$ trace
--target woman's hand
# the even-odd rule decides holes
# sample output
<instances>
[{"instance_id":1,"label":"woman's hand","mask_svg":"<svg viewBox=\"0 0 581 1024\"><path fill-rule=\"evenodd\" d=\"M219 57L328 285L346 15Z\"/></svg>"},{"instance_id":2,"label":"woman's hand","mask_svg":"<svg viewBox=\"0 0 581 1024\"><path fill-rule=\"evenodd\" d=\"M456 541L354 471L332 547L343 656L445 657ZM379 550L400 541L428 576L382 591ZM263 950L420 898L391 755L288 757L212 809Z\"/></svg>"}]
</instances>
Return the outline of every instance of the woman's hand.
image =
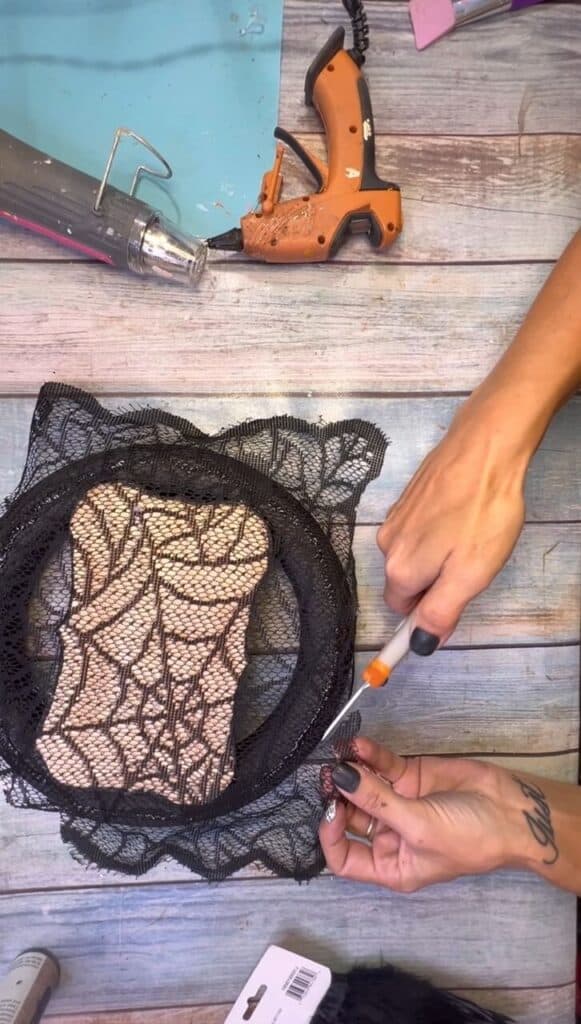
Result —
<instances>
[{"instance_id":1,"label":"woman's hand","mask_svg":"<svg viewBox=\"0 0 581 1024\"><path fill-rule=\"evenodd\" d=\"M426 458L399 499L390 510L378 533L378 544L385 558L385 601L395 611L405 616L416 606L411 646L416 654L429 655L452 634L467 603L488 586L509 557L522 529L524 518L524 478L532 450L508 442L507 425L500 416L487 413L474 395L460 411L445 438Z\"/></svg>"},{"instance_id":2,"label":"woman's hand","mask_svg":"<svg viewBox=\"0 0 581 1024\"><path fill-rule=\"evenodd\" d=\"M430 654L451 635L466 604L489 584L509 556L523 526L523 484L528 464L556 410L581 382L581 234L579 230L553 270L513 342L494 369L464 404L443 441L426 459L396 504L391 508L377 538L386 560L386 602L396 611L406 615L417 605L410 647L418 654Z\"/></svg>"},{"instance_id":3,"label":"woman's hand","mask_svg":"<svg viewBox=\"0 0 581 1024\"><path fill-rule=\"evenodd\" d=\"M502 768L474 760L431 757L403 758L362 737L354 743L361 763L336 766L332 779L348 801L333 801L320 827L320 839L329 869L337 875L363 882L373 882L401 892L412 892L432 883L450 880L462 875L481 873L508 866L527 866L558 859L558 852L549 828L544 846L531 830L525 814L535 815L535 780L517 779ZM349 837L347 833L371 840L366 843ZM524 795L523 786L530 788L529 796Z\"/></svg>"}]
</instances>

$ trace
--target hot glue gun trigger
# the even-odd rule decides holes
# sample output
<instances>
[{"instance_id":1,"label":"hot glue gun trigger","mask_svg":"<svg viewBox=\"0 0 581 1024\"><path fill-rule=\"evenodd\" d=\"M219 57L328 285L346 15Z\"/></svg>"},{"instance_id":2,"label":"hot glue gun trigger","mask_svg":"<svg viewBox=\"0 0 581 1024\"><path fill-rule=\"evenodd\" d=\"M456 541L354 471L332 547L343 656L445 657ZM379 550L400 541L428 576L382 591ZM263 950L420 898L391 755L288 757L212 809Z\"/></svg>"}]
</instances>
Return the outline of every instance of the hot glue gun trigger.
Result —
<instances>
[{"instance_id":1,"label":"hot glue gun trigger","mask_svg":"<svg viewBox=\"0 0 581 1024\"><path fill-rule=\"evenodd\" d=\"M301 161L315 180L318 190L322 191L325 185L328 171L326 165L312 154L300 143L298 139L284 128L277 126L274 132L274 137L290 148Z\"/></svg>"}]
</instances>

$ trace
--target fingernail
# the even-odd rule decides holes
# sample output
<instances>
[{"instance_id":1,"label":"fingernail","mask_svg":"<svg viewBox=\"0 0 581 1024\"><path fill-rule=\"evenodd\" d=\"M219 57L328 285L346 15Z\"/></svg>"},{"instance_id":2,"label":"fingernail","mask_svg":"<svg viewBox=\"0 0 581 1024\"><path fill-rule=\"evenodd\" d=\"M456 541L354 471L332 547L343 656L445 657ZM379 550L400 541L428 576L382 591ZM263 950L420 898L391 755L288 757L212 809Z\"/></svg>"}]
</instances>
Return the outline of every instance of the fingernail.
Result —
<instances>
[{"instance_id":1,"label":"fingernail","mask_svg":"<svg viewBox=\"0 0 581 1024\"><path fill-rule=\"evenodd\" d=\"M324 815L325 819L328 823L332 823L335 819L337 812L337 801L333 798L328 804L325 810Z\"/></svg>"},{"instance_id":2,"label":"fingernail","mask_svg":"<svg viewBox=\"0 0 581 1024\"><path fill-rule=\"evenodd\" d=\"M332 776L333 781L337 787L349 793L355 792L360 784L361 778L359 771L346 763L340 763L333 769Z\"/></svg>"},{"instance_id":3,"label":"fingernail","mask_svg":"<svg viewBox=\"0 0 581 1024\"><path fill-rule=\"evenodd\" d=\"M439 645L439 637L417 626L413 631L410 638L410 646L412 651L418 655L425 656L432 655Z\"/></svg>"}]
</instances>

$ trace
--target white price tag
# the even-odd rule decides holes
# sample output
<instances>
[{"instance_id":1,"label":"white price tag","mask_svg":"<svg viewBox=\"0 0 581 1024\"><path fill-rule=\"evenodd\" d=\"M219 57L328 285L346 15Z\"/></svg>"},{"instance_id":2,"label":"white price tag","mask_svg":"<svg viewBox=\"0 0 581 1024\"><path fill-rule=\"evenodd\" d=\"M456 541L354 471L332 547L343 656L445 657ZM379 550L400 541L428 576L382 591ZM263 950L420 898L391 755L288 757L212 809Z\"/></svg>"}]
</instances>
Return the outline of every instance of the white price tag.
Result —
<instances>
[{"instance_id":1,"label":"white price tag","mask_svg":"<svg viewBox=\"0 0 581 1024\"><path fill-rule=\"evenodd\" d=\"M226 1019L225 1024L309 1024L331 984L332 976L329 968L272 944L267 950L252 974Z\"/></svg>"}]
</instances>

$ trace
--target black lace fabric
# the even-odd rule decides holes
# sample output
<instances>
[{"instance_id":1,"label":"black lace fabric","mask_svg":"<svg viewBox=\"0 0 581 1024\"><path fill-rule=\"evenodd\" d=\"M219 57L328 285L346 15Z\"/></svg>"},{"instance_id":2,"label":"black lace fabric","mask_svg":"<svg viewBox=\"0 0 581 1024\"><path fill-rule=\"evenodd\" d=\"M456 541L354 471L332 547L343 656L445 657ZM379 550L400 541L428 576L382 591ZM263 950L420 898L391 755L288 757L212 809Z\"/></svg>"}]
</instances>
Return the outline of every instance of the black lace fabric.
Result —
<instances>
[{"instance_id":1,"label":"black lace fabric","mask_svg":"<svg viewBox=\"0 0 581 1024\"><path fill-rule=\"evenodd\" d=\"M309 879L323 867L316 833L322 810L320 766L331 757L320 738L351 691L356 610L355 577L351 547L356 506L365 487L380 471L387 443L374 425L355 420L319 426L286 417L251 421L209 437L187 421L150 408L113 415L83 391L52 383L42 388L34 415L26 464L19 487L6 503L0 525L0 769L10 803L60 812L62 836L76 855L101 867L137 875L168 856L215 881L256 860L282 876Z\"/></svg>"}]
</instances>

